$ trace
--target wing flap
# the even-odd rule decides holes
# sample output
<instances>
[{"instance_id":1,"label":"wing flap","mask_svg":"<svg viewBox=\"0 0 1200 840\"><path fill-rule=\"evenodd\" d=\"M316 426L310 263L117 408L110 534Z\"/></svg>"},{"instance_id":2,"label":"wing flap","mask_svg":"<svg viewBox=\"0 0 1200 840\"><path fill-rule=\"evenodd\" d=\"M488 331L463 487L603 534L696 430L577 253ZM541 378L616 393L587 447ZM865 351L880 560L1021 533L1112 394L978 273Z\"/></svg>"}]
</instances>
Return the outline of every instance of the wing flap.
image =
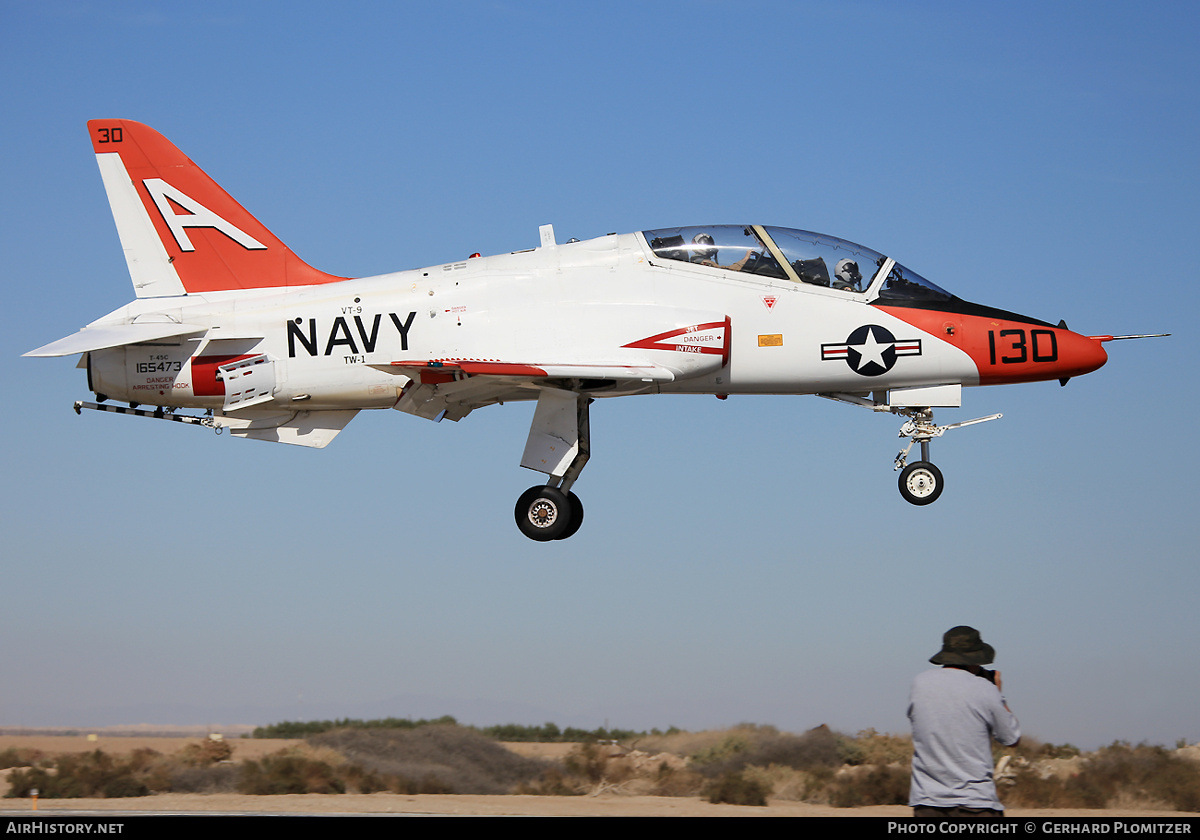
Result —
<instances>
[{"instance_id":1,"label":"wing flap","mask_svg":"<svg viewBox=\"0 0 1200 840\"><path fill-rule=\"evenodd\" d=\"M599 379L625 381L669 382L675 380L675 374L665 367L651 364L629 365L597 365L566 363L538 364L471 360L426 360L422 361L396 361L375 367L381 370L404 375L423 384L437 384L461 380L466 377L487 376L534 380L544 378L573 378L593 380Z\"/></svg>"},{"instance_id":2,"label":"wing flap","mask_svg":"<svg viewBox=\"0 0 1200 840\"><path fill-rule=\"evenodd\" d=\"M676 375L667 368L650 364L627 365L541 364L470 360L406 360L373 367L407 377L410 381L394 408L431 420L449 419L457 421L477 408L502 402L537 399L543 388L556 387L555 381L572 380L580 390L593 391L600 382L614 385L626 393L660 383L673 381Z\"/></svg>"}]
</instances>

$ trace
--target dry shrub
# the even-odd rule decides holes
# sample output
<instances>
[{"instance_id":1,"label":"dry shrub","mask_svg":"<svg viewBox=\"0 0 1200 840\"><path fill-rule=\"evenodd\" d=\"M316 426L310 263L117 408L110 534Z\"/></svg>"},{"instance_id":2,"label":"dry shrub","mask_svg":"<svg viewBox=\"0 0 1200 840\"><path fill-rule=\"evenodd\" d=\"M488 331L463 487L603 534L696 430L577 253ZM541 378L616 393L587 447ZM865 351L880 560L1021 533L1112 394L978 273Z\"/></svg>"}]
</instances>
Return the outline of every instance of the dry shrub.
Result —
<instances>
[{"instance_id":1,"label":"dry shrub","mask_svg":"<svg viewBox=\"0 0 1200 840\"><path fill-rule=\"evenodd\" d=\"M727 730L707 730L698 732L676 731L666 734L651 735L638 739L634 746L652 753L670 753L681 756L693 756L710 750L723 741L739 733L757 730L757 724L742 724Z\"/></svg>"},{"instance_id":2,"label":"dry shrub","mask_svg":"<svg viewBox=\"0 0 1200 840\"><path fill-rule=\"evenodd\" d=\"M1081 756L1081 750L1073 745L1068 743L1058 744L1048 743L1031 736L1023 736L1020 742L1012 747L1002 747L994 745L993 750L994 754L1009 754L1033 761L1047 759L1066 759Z\"/></svg>"},{"instance_id":3,"label":"dry shrub","mask_svg":"<svg viewBox=\"0 0 1200 840\"><path fill-rule=\"evenodd\" d=\"M577 796L585 794L587 790L586 786L580 783L579 778L566 773L562 767L552 766L544 771L541 777L520 784L514 789L514 793L524 795L547 796Z\"/></svg>"},{"instance_id":4,"label":"dry shrub","mask_svg":"<svg viewBox=\"0 0 1200 840\"><path fill-rule=\"evenodd\" d=\"M646 791L646 795L681 797L699 796L704 788L705 778L699 774L689 769L672 766L668 761L661 761Z\"/></svg>"},{"instance_id":5,"label":"dry shrub","mask_svg":"<svg viewBox=\"0 0 1200 840\"><path fill-rule=\"evenodd\" d=\"M688 768L684 760L676 756L661 753L653 755L639 750L626 750L614 744L580 744L558 765L551 766L536 780L521 785L516 792L534 795L576 795L615 792L633 795L682 796L699 796L706 783L706 779Z\"/></svg>"},{"instance_id":6,"label":"dry shrub","mask_svg":"<svg viewBox=\"0 0 1200 840\"><path fill-rule=\"evenodd\" d=\"M742 771L727 771L711 782L704 790L702 794L709 802L753 806L767 806L767 796L771 793L770 784L744 770Z\"/></svg>"},{"instance_id":7,"label":"dry shrub","mask_svg":"<svg viewBox=\"0 0 1200 840\"><path fill-rule=\"evenodd\" d=\"M233 754L233 746L227 741L208 738L201 742L187 745L177 754L179 759L186 764L197 766L207 766L223 761L230 760Z\"/></svg>"},{"instance_id":8,"label":"dry shrub","mask_svg":"<svg viewBox=\"0 0 1200 840\"><path fill-rule=\"evenodd\" d=\"M372 785L384 782L390 790L407 793L503 794L511 792L515 786L532 781L540 776L547 766L544 762L519 756L473 729L451 725L430 725L412 729L368 730L356 729L325 733L309 739L310 744L331 748L344 757L349 763L376 775L362 777L365 784Z\"/></svg>"},{"instance_id":9,"label":"dry shrub","mask_svg":"<svg viewBox=\"0 0 1200 840\"><path fill-rule=\"evenodd\" d=\"M241 773L241 766L229 763L203 766L178 766L170 768L163 776L156 777L163 780L158 784L150 784L153 790L169 791L180 793L197 793L201 794L232 793L238 791L238 784Z\"/></svg>"},{"instance_id":10,"label":"dry shrub","mask_svg":"<svg viewBox=\"0 0 1200 840\"><path fill-rule=\"evenodd\" d=\"M211 739L205 742L190 744L174 754L166 756L156 756L143 766L142 778L151 791L159 792L202 793L227 793L236 791L241 768L228 759L233 747Z\"/></svg>"},{"instance_id":11,"label":"dry shrub","mask_svg":"<svg viewBox=\"0 0 1200 840\"><path fill-rule=\"evenodd\" d=\"M1087 758L1080 774L1113 798L1121 789L1150 801L1168 802L1178 811L1200 811L1200 766L1175 756L1162 746L1142 744L1134 747L1122 742L1117 742Z\"/></svg>"},{"instance_id":12,"label":"dry shrub","mask_svg":"<svg viewBox=\"0 0 1200 840\"><path fill-rule=\"evenodd\" d=\"M821 726L799 735L781 734L760 744L752 756L752 763L759 765L777 764L798 769L809 769L821 766L829 767L841 764L840 745L840 738L826 726Z\"/></svg>"},{"instance_id":13,"label":"dry shrub","mask_svg":"<svg viewBox=\"0 0 1200 840\"><path fill-rule=\"evenodd\" d=\"M906 765L911 762L912 752L912 741L910 735L896 735L876 732L872 727L858 732L854 739L848 739L842 746L847 764L883 765L900 764Z\"/></svg>"},{"instance_id":14,"label":"dry shrub","mask_svg":"<svg viewBox=\"0 0 1200 840\"><path fill-rule=\"evenodd\" d=\"M835 775L828 787L829 803L835 807L860 807L878 805L905 805L909 801L911 773L909 769L893 765L849 767Z\"/></svg>"},{"instance_id":15,"label":"dry shrub","mask_svg":"<svg viewBox=\"0 0 1200 840\"><path fill-rule=\"evenodd\" d=\"M776 799L798 801L842 807L856 807L885 804L908 804L910 773L908 766L892 765L859 765L836 768L825 766L802 770L778 766L766 768L747 768L746 772L768 780L772 786L772 797Z\"/></svg>"},{"instance_id":16,"label":"dry shrub","mask_svg":"<svg viewBox=\"0 0 1200 840\"><path fill-rule=\"evenodd\" d=\"M800 735L781 733L773 727L762 726L751 728L739 728L713 747L692 757L700 772L710 776L719 776L751 765L764 767L776 765L798 769L811 769L817 767L833 767L841 764L839 739L827 726L821 726Z\"/></svg>"},{"instance_id":17,"label":"dry shrub","mask_svg":"<svg viewBox=\"0 0 1200 840\"><path fill-rule=\"evenodd\" d=\"M1143 744L1132 746L1123 742L1117 742L1083 758L1078 773L1067 778L1044 774L1035 766L1022 767L1017 771L1015 782L1005 795L1006 803L1023 807L1102 808L1114 806L1152 808L1168 807L1183 811L1200 811L1200 766L1173 755L1165 747Z\"/></svg>"},{"instance_id":18,"label":"dry shrub","mask_svg":"<svg viewBox=\"0 0 1200 840\"><path fill-rule=\"evenodd\" d=\"M1107 798L1101 790L1078 776L1063 778L1055 776L1044 776L1032 767L1022 767L1017 769L1013 783L1002 792L1003 801L1010 806L1036 808L1104 808Z\"/></svg>"},{"instance_id":19,"label":"dry shrub","mask_svg":"<svg viewBox=\"0 0 1200 840\"><path fill-rule=\"evenodd\" d=\"M730 731L719 740L691 755L690 760L695 765L709 768L711 775L717 775L725 770L730 762L746 763L742 760L750 752L753 744L764 736L752 730L738 728Z\"/></svg>"},{"instance_id":20,"label":"dry shrub","mask_svg":"<svg viewBox=\"0 0 1200 840\"><path fill-rule=\"evenodd\" d=\"M10 747L0 752L0 769L5 769L17 767L29 767L42 760L45 755L43 751L33 748L24 748Z\"/></svg>"},{"instance_id":21,"label":"dry shrub","mask_svg":"<svg viewBox=\"0 0 1200 840\"><path fill-rule=\"evenodd\" d=\"M374 771L365 769L359 766L350 764L346 766L343 772L347 787L347 792L367 794L392 790L387 777Z\"/></svg>"},{"instance_id":22,"label":"dry shrub","mask_svg":"<svg viewBox=\"0 0 1200 840\"><path fill-rule=\"evenodd\" d=\"M291 748L295 751L317 761L322 761L343 770L349 764L346 756L337 750L330 747L306 742L304 745Z\"/></svg>"},{"instance_id":23,"label":"dry shrub","mask_svg":"<svg viewBox=\"0 0 1200 840\"><path fill-rule=\"evenodd\" d=\"M544 795L568 795L593 794L616 787L634 778L637 774L637 768L621 748L610 744L585 743L577 745L563 760L562 765L546 768L537 780L532 780L522 785L520 792Z\"/></svg>"},{"instance_id":24,"label":"dry shrub","mask_svg":"<svg viewBox=\"0 0 1200 840\"><path fill-rule=\"evenodd\" d=\"M140 777L148 764L157 753L150 750L138 750L125 759L118 759L100 750L91 752L63 755L43 766L22 770L14 770L9 776L9 790L6 796L10 798L23 798L29 796L32 789L38 789L39 795L49 798L90 798L94 797L115 798L149 795L150 790Z\"/></svg>"},{"instance_id":25,"label":"dry shrub","mask_svg":"<svg viewBox=\"0 0 1200 840\"><path fill-rule=\"evenodd\" d=\"M749 777L762 782L769 788L771 798L798 801L803 800L803 795L808 783L809 771L797 770L793 768L776 765L765 767L746 767L743 772Z\"/></svg>"},{"instance_id":26,"label":"dry shrub","mask_svg":"<svg viewBox=\"0 0 1200 840\"><path fill-rule=\"evenodd\" d=\"M268 795L319 793L345 793L345 784L336 768L327 762L312 758L294 750L284 750L266 756L256 761L247 761L242 764L240 776L237 782L238 791L245 794Z\"/></svg>"},{"instance_id":27,"label":"dry shrub","mask_svg":"<svg viewBox=\"0 0 1200 840\"><path fill-rule=\"evenodd\" d=\"M634 769L631 763L626 758L622 749L614 745L602 745L590 743L578 745L564 760L564 765L568 773L578 776L590 785L608 785L619 784L633 777Z\"/></svg>"},{"instance_id":28,"label":"dry shrub","mask_svg":"<svg viewBox=\"0 0 1200 840\"><path fill-rule=\"evenodd\" d=\"M11 775L9 796L26 796L31 788L38 788L39 795L50 798L99 797L114 798L148 795L152 792L186 792L209 793L235 791L240 768L230 763L216 765L203 755L202 745L196 743L173 755L165 756L148 749L138 749L124 757L115 757L98 750L87 753L62 755L28 771L16 771Z\"/></svg>"}]
</instances>

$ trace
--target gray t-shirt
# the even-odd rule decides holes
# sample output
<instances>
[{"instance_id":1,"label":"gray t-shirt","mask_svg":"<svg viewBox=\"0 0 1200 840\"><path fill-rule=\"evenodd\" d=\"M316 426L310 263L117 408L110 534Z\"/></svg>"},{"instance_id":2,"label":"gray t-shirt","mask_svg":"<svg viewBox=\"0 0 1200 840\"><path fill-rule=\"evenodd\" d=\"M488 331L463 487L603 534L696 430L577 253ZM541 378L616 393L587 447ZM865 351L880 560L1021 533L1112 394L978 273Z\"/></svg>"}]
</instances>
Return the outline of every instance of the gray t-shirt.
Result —
<instances>
[{"instance_id":1,"label":"gray t-shirt","mask_svg":"<svg viewBox=\"0 0 1200 840\"><path fill-rule=\"evenodd\" d=\"M1021 736L1018 721L1006 707L999 690L989 681L959 668L941 668L920 673L913 681L908 712L912 727L914 749L909 805L1004 809L997 797L991 748L992 738L1006 745L1015 744Z\"/></svg>"}]
</instances>

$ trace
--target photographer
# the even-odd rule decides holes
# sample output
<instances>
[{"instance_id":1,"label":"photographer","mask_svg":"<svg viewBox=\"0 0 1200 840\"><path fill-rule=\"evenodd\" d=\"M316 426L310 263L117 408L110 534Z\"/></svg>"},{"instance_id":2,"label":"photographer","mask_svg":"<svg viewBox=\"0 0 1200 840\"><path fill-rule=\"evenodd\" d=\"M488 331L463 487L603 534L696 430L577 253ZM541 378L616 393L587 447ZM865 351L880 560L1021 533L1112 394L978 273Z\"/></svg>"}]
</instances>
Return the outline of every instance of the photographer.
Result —
<instances>
[{"instance_id":1,"label":"photographer","mask_svg":"<svg viewBox=\"0 0 1200 840\"><path fill-rule=\"evenodd\" d=\"M979 631L967 626L957 626L944 633L942 650L929 660L942 668L921 673L913 680L908 711L913 737L912 775L909 804L914 807L914 816L941 819L1003 817L1003 805L999 802L993 777L994 767L990 745L992 738L1005 745L1015 745L1020 739L1019 725L1001 694L1001 673L981 667L994 661L994 648L982 642Z\"/></svg>"}]
</instances>

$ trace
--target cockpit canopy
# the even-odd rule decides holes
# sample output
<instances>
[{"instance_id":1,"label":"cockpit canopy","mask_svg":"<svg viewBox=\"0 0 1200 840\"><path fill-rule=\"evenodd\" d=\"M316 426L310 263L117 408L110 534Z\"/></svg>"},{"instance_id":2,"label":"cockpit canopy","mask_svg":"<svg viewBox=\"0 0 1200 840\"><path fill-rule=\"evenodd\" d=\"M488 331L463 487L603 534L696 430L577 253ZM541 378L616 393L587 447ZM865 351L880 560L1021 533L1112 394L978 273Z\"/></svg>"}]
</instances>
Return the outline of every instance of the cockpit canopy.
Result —
<instances>
[{"instance_id":1,"label":"cockpit canopy","mask_svg":"<svg viewBox=\"0 0 1200 840\"><path fill-rule=\"evenodd\" d=\"M642 231L647 242L657 257L730 271L858 293L877 288L877 298L885 300L950 300L953 296L924 278L872 249L838 238L802 230L756 225L743 226L711 225L660 229ZM886 269L887 275L881 279L876 276Z\"/></svg>"}]
</instances>

